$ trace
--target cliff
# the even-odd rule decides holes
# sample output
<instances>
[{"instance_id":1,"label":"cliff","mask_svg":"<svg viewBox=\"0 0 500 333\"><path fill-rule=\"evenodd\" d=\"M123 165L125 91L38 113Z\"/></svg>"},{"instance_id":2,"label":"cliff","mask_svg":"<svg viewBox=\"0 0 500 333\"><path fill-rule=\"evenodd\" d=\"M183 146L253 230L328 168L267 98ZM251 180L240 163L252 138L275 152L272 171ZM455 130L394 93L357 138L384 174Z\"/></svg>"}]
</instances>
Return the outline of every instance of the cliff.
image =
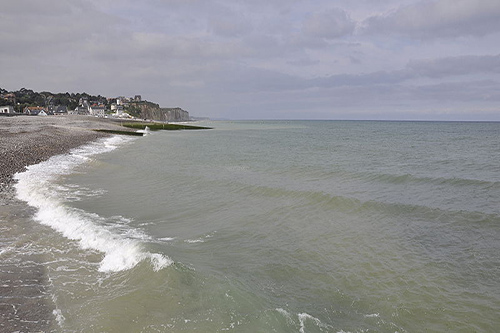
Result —
<instances>
[{"instance_id":1,"label":"cliff","mask_svg":"<svg viewBox=\"0 0 500 333\"><path fill-rule=\"evenodd\" d=\"M158 104L156 104L149 102L136 102L130 104L127 110L130 114L136 117L143 119L147 119L159 121L177 122L180 121L189 121L190 117L188 112L180 108L160 108Z\"/></svg>"}]
</instances>

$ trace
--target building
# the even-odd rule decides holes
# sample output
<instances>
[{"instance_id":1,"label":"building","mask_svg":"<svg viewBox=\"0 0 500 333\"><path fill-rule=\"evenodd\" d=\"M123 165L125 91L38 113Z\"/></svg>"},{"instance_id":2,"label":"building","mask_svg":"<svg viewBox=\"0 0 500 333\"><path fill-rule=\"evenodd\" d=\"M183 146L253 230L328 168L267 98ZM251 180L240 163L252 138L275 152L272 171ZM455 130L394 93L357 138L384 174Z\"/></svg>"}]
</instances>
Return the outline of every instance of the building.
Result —
<instances>
[{"instance_id":1,"label":"building","mask_svg":"<svg viewBox=\"0 0 500 333\"><path fill-rule=\"evenodd\" d=\"M117 115L121 115L123 113L124 109L125 108L121 105L118 105L113 103L111 106L111 111L114 111Z\"/></svg>"},{"instance_id":2,"label":"building","mask_svg":"<svg viewBox=\"0 0 500 333\"><path fill-rule=\"evenodd\" d=\"M89 112L88 107L82 106L77 106L71 113L71 114L78 115L89 115Z\"/></svg>"},{"instance_id":3,"label":"building","mask_svg":"<svg viewBox=\"0 0 500 333\"><path fill-rule=\"evenodd\" d=\"M51 114L56 115L68 113L67 107L63 105L59 105L55 106L54 105L50 105L48 108L48 113Z\"/></svg>"},{"instance_id":4,"label":"building","mask_svg":"<svg viewBox=\"0 0 500 333\"><path fill-rule=\"evenodd\" d=\"M121 105L125 107L127 107L129 102L129 99L125 97L121 96L119 98L118 96L116 103L117 105Z\"/></svg>"},{"instance_id":5,"label":"building","mask_svg":"<svg viewBox=\"0 0 500 333\"><path fill-rule=\"evenodd\" d=\"M78 106L72 111L68 112L69 114L76 115L90 115L90 107L87 98L80 98L79 102L79 106Z\"/></svg>"},{"instance_id":6,"label":"building","mask_svg":"<svg viewBox=\"0 0 500 333\"><path fill-rule=\"evenodd\" d=\"M80 106L89 107L89 103L87 98L86 97L82 97L81 99L80 97L79 104Z\"/></svg>"},{"instance_id":7,"label":"building","mask_svg":"<svg viewBox=\"0 0 500 333\"><path fill-rule=\"evenodd\" d=\"M91 115L99 117L104 117L105 115L105 106L103 105L99 105L95 104L89 107L90 116Z\"/></svg>"},{"instance_id":8,"label":"building","mask_svg":"<svg viewBox=\"0 0 500 333\"><path fill-rule=\"evenodd\" d=\"M23 111L24 114L31 115L44 115L46 116L47 114L44 108L42 107L25 107Z\"/></svg>"},{"instance_id":9,"label":"building","mask_svg":"<svg viewBox=\"0 0 500 333\"><path fill-rule=\"evenodd\" d=\"M59 105L55 107L53 111L55 115L59 114L63 114L68 113L67 107L62 105Z\"/></svg>"},{"instance_id":10,"label":"building","mask_svg":"<svg viewBox=\"0 0 500 333\"><path fill-rule=\"evenodd\" d=\"M15 113L13 106L1 106L0 109L0 113L7 114L11 114Z\"/></svg>"}]
</instances>

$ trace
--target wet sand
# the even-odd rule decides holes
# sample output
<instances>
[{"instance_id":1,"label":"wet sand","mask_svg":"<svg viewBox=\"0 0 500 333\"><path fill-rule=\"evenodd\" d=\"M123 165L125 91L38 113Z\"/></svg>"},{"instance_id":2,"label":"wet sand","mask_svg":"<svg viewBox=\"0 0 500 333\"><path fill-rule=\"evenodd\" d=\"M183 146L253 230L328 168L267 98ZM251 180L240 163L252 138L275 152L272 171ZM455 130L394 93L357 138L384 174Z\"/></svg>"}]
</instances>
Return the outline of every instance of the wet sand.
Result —
<instances>
[{"instance_id":1,"label":"wet sand","mask_svg":"<svg viewBox=\"0 0 500 333\"><path fill-rule=\"evenodd\" d=\"M12 178L15 173L24 171L26 166L42 162L54 155L67 153L72 149L87 143L110 135L92 130L97 129L126 130L116 121L85 116L16 116L14 117L0 117L0 285L0 332L44 332L57 330L56 317L52 300L48 290L50 282L47 276L41 255L31 251L23 251L23 248L30 247L30 240L24 230L33 228L36 222L32 219L33 209L16 199Z\"/></svg>"}]
</instances>

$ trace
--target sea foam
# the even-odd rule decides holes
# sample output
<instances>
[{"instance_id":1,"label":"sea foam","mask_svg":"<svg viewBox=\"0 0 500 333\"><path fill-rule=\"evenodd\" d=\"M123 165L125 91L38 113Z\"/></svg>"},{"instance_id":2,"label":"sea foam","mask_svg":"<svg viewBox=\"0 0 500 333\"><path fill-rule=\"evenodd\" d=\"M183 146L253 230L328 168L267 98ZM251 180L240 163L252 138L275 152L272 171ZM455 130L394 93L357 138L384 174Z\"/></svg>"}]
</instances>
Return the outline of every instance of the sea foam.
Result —
<instances>
[{"instance_id":1,"label":"sea foam","mask_svg":"<svg viewBox=\"0 0 500 333\"><path fill-rule=\"evenodd\" d=\"M156 271L173 264L171 260L163 255L144 251L137 237L131 238L102 223L103 218L95 214L90 213L65 205L62 196L66 194L53 182L60 176L69 174L74 171L76 167L91 160L91 156L114 150L120 145L133 139L115 136L74 149L69 154L54 156L46 161L27 167L27 171L15 174L14 178L18 181L15 185L17 197L38 210L33 218L42 224L49 226L60 233L66 238L77 241L82 249L93 249L105 254L100 264L99 270L103 272L115 272L130 269L143 260L150 260L152 267Z\"/></svg>"}]
</instances>

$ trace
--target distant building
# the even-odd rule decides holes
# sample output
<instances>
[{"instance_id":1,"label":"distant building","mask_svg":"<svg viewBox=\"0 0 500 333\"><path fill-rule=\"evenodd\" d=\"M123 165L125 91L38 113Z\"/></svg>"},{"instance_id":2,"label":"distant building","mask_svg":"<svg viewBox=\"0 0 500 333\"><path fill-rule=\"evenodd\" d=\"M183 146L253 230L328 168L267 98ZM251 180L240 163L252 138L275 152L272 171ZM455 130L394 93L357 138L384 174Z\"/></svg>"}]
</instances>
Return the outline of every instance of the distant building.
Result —
<instances>
[{"instance_id":1,"label":"distant building","mask_svg":"<svg viewBox=\"0 0 500 333\"><path fill-rule=\"evenodd\" d=\"M135 95L134 100L136 102L141 102L142 100L142 99L141 95Z\"/></svg>"},{"instance_id":2,"label":"distant building","mask_svg":"<svg viewBox=\"0 0 500 333\"><path fill-rule=\"evenodd\" d=\"M55 107L53 111L55 115L56 114L63 114L68 113L67 107L62 105L59 105Z\"/></svg>"},{"instance_id":3,"label":"distant building","mask_svg":"<svg viewBox=\"0 0 500 333\"><path fill-rule=\"evenodd\" d=\"M87 98L83 97L81 98L80 98L79 102L79 106L83 106L88 108L89 107L89 103Z\"/></svg>"},{"instance_id":4,"label":"distant building","mask_svg":"<svg viewBox=\"0 0 500 333\"><path fill-rule=\"evenodd\" d=\"M82 106L77 106L71 113L71 114L80 115L89 115L89 112L88 107Z\"/></svg>"},{"instance_id":5,"label":"distant building","mask_svg":"<svg viewBox=\"0 0 500 333\"><path fill-rule=\"evenodd\" d=\"M58 115L68 113L67 107L63 105L59 105L55 106L54 105L50 105L48 108L48 113L54 115Z\"/></svg>"},{"instance_id":6,"label":"distant building","mask_svg":"<svg viewBox=\"0 0 500 333\"><path fill-rule=\"evenodd\" d=\"M89 110L90 114L91 115L99 117L104 117L105 115L105 106L103 105L95 105L97 104L90 106Z\"/></svg>"},{"instance_id":7,"label":"distant building","mask_svg":"<svg viewBox=\"0 0 500 333\"><path fill-rule=\"evenodd\" d=\"M115 111L115 116L120 117L122 117L124 114L124 109L122 105L115 105L113 109L112 107L112 110Z\"/></svg>"},{"instance_id":8,"label":"distant building","mask_svg":"<svg viewBox=\"0 0 500 333\"><path fill-rule=\"evenodd\" d=\"M117 98L116 104L119 105L128 106L129 100L128 98L121 96Z\"/></svg>"},{"instance_id":9,"label":"distant building","mask_svg":"<svg viewBox=\"0 0 500 333\"><path fill-rule=\"evenodd\" d=\"M87 98L80 98L79 102L79 106L78 106L72 111L67 112L70 114L77 115L90 115L90 106Z\"/></svg>"},{"instance_id":10,"label":"distant building","mask_svg":"<svg viewBox=\"0 0 500 333\"><path fill-rule=\"evenodd\" d=\"M15 113L13 106L1 106L0 109L0 113L7 114L11 114Z\"/></svg>"},{"instance_id":11,"label":"distant building","mask_svg":"<svg viewBox=\"0 0 500 333\"><path fill-rule=\"evenodd\" d=\"M47 115L44 108L42 107L25 107L23 111L24 114L31 115Z\"/></svg>"}]
</instances>

